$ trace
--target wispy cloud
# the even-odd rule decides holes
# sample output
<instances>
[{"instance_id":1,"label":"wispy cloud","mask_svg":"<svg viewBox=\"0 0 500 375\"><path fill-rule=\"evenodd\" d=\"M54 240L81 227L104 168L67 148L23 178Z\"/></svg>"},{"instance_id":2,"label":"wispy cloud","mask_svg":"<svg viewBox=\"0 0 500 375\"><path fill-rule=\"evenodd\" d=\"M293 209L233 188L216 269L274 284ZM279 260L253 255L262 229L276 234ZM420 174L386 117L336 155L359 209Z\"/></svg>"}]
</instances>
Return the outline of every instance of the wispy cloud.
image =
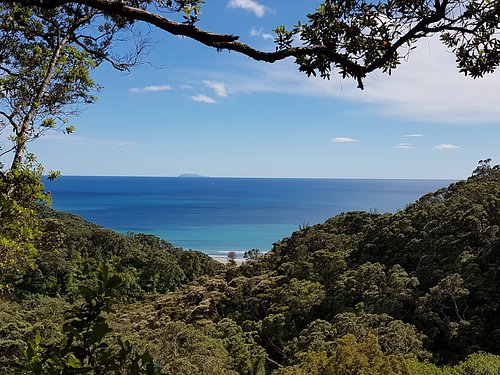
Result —
<instances>
[{"instance_id":1,"label":"wispy cloud","mask_svg":"<svg viewBox=\"0 0 500 375\"><path fill-rule=\"evenodd\" d=\"M159 92L172 90L172 87L169 85L150 85L152 86L147 86L140 88L133 88L129 89L129 92L136 93L155 92Z\"/></svg>"},{"instance_id":2,"label":"wispy cloud","mask_svg":"<svg viewBox=\"0 0 500 375\"><path fill-rule=\"evenodd\" d=\"M423 134L416 133L418 134L411 134L403 135L403 137L408 138L414 138L423 137Z\"/></svg>"},{"instance_id":3,"label":"wispy cloud","mask_svg":"<svg viewBox=\"0 0 500 375\"><path fill-rule=\"evenodd\" d=\"M203 83L205 86L213 90L217 96L222 97L227 97L228 95L227 91L223 82L221 82L210 80L204 80Z\"/></svg>"},{"instance_id":4,"label":"wispy cloud","mask_svg":"<svg viewBox=\"0 0 500 375\"><path fill-rule=\"evenodd\" d=\"M191 95L191 100L197 102L209 104L213 104L217 102L212 98L208 96L201 94L200 95L192 96Z\"/></svg>"},{"instance_id":5,"label":"wispy cloud","mask_svg":"<svg viewBox=\"0 0 500 375\"><path fill-rule=\"evenodd\" d=\"M59 133L50 133L39 139L42 142L58 142L71 144L75 144L89 146L110 146L123 147L134 146L138 144L131 141L126 140L112 139L99 139L81 136L75 135L67 135Z\"/></svg>"},{"instance_id":6,"label":"wispy cloud","mask_svg":"<svg viewBox=\"0 0 500 375\"><path fill-rule=\"evenodd\" d=\"M365 92L350 91L349 95L354 99L370 101L379 105L383 114L413 120L454 124L467 124L498 123L500 119L500 93L498 89L500 74L487 75L482 79L473 79L458 72L454 55L448 51L436 37L428 40L422 40L416 50L411 53L408 62L404 62L393 73L391 77L378 73L372 75L373 80L367 80Z\"/></svg>"},{"instance_id":7,"label":"wispy cloud","mask_svg":"<svg viewBox=\"0 0 500 375\"><path fill-rule=\"evenodd\" d=\"M431 39L423 42L410 54L408 62L404 62L394 71L390 77L379 72L370 74L365 81L365 91L358 90L354 82L336 77L334 72L330 81L307 76L297 71L297 66L290 61L286 61L265 65L248 63L244 74L234 75L226 85L232 93L276 92L321 97L339 98L353 102L373 104L377 112L382 116L413 121L449 124L471 125L500 122L500 91L498 87L500 80L500 72L488 75L481 79L471 79L458 72L453 54L446 52L444 47L436 40Z\"/></svg>"},{"instance_id":8,"label":"wispy cloud","mask_svg":"<svg viewBox=\"0 0 500 375\"><path fill-rule=\"evenodd\" d=\"M452 144L439 144L432 147L434 148L432 149L437 150L452 150L459 149L460 147L456 145Z\"/></svg>"},{"instance_id":9,"label":"wispy cloud","mask_svg":"<svg viewBox=\"0 0 500 375\"><path fill-rule=\"evenodd\" d=\"M260 37L265 40L273 40L274 38L274 36L272 34L263 32L263 28L255 29L257 28L253 27L252 28L250 31L250 36L255 37Z\"/></svg>"},{"instance_id":10,"label":"wispy cloud","mask_svg":"<svg viewBox=\"0 0 500 375\"><path fill-rule=\"evenodd\" d=\"M255 0L230 0L227 6L231 8L237 8L246 10L252 12L258 17L263 17L268 10L268 8L257 1Z\"/></svg>"},{"instance_id":11,"label":"wispy cloud","mask_svg":"<svg viewBox=\"0 0 500 375\"><path fill-rule=\"evenodd\" d=\"M396 149L412 149L414 148L412 144L410 143L400 143L397 145L393 147Z\"/></svg>"},{"instance_id":12,"label":"wispy cloud","mask_svg":"<svg viewBox=\"0 0 500 375\"><path fill-rule=\"evenodd\" d=\"M346 143L357 142L358 140L348 137L336 137L331 140L332 143Z\"/></svg>"}]
</instances>

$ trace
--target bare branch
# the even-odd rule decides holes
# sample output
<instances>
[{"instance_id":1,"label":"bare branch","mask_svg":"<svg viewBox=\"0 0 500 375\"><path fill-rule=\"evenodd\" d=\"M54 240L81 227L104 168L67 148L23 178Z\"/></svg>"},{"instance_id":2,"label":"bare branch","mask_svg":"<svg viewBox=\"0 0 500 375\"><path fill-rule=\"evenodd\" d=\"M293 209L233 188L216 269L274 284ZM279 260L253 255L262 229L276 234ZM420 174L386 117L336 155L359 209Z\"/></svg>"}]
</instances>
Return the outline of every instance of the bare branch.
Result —
<instances>
[{"instance_id":1,"label":"bare branch","mask_svg":"<svg viewBox=\"0 0 500 375\"><path fill-rule=\"evenodd\" d=\"M9 149L1 153L0 152L0 157L1 157L13 151L16 147L15 145L13 146Z\"/></svg>"},{"instance_id":2,"label":"bare branch","mask_svg":"<svg viewBox=\"0 0 500 375\"><path fill-rule=\"evenodd\" d=\"M0 64L0 70L14 77L18 77L21 75L19 74L14 72L8 68L4 66L1 66Z\"/></svg>"},{"instance_id":3,"label":"bare branch","mask_svg":"<svg viewBox=\"0 0 500 375\"><path fill-rule=\"evenodd\" d=\"M17 131L17 123L14 121L13 116L14 115L10 115L3 111L0 111L0 115L1 115L7 119L13 128Z\"/></svg>"},{"instance_id":4,"label":"bare branch","mask_svg":"<svg viewBox=\"0 0 500 375\"><path fill-rule=\"evenodd\" d=\"M334 63L344 66L355 75L364 77L367 71L364 67L355 62L350 60L341 54L329 48L320 45L316 46L294 47L289 48L272 52L267 52L256 49L247 44L238 41L239 37L231 34L219 34L206 31L191 25L175 22L163 16L138 8L128 6L118 1L104 0L77 0L73 1L61 0L22 0L18 2L27 6L37 6L50 9L69 3L73 3L85 5L109 14L113 14L118 15L130 21L142 21L155 26L171 34L190 38L210 47L216 48L218 50L228 50L241 53L255 60L271 63L291 57L300 57L318 54L329 59ZM13 2L8 0L0 0L0 3L8 3Z\"/></svg>"}]
</instances>

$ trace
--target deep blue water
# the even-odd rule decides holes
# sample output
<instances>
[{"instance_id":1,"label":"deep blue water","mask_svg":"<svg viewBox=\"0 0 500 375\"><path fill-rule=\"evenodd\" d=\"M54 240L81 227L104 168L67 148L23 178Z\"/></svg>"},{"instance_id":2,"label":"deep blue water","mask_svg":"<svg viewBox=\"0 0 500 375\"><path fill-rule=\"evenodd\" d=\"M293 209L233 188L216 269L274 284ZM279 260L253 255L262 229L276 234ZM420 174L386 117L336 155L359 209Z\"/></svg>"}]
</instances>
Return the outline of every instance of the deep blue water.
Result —
<instances>
[{"instance_id":1,"label":"deep blue water","mask_svg":"<svg viewBox=\"0 0 500 375\"><path fill-rule=\"evenodd\" d=\"M52 194L54 208L76 214L90 221L120 232L132 231L154 234L178 246L200 250L212 255L224 256L229 251L243 251L254 248L269 250L273 243L290 234L304 224L315 224L342 212L358 210L385 212L394 212L413 202L424 194L450 184L450 180L379 180L357 179L277 179L221 178L129 177L87 177L63 176L54 181L45 181L46 187Z\"/></svg>"}]
</instances>

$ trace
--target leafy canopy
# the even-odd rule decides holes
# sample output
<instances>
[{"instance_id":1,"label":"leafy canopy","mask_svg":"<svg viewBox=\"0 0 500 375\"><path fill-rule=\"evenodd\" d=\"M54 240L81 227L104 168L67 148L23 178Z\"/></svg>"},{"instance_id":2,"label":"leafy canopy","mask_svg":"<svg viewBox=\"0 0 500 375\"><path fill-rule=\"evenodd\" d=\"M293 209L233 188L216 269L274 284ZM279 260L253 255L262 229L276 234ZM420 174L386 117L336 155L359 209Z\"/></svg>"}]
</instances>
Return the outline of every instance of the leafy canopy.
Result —
<instances>
[{"instance_id":1,"label":"leafy canopy","mask_svg":"<svg viewBox=\"0 0 500 375\"><path fill-rule=\"evenodd\" d=\"M230 33L224 34L211 32L197 27L204 0L130 0L117 2L106 0L25 0L20 2L24 5L37 6L52 9L69 4L81 4L130 21L142 21L160 28L169 33L188 37L208 46L223 50L237 51L254 59L271 63L289 57L294 57L300 70L309 75L319 75L324 78L329 78L332 71L336 70L344 77L353 77L363 88L363 80L368 73L379 70L389 74L417 45L418 40L436 35L456 55L458 70L475 78L494 71L500 62L498 27L500 19L500 8L497 1L483 1L443 0L439 1L419 0L354 1L326 0L312 13L308 15L305 23L298 22L290 31L283 26L276 27L276 50L269 52L260 50L239 41L239 37ZM164 14L181 13L183 22L177 22ZM4 3L12 3L12 0L0 0Z\"/></svg>"}]
</instances>

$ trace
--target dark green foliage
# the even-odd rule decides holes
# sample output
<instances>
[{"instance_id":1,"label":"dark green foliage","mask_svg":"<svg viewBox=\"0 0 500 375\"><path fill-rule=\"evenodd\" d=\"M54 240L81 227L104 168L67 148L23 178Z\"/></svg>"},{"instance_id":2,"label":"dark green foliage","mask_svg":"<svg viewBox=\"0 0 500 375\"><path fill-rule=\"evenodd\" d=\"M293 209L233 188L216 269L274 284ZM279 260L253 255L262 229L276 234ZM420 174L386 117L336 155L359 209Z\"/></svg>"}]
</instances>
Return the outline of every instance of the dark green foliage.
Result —
<instances>
[{"instance_id":1,"label":"dark green foliage","mask_svg":"<svg viewBox=\"0 0 500 375\"><path fill-rule=\"evenodd\" d=\"M476 78L492 71L500 64L498 32L499 10L497 1L326 1L291 30L276 28L277 51L265 54L238 42L236 36L211 34L194 28L203 1L133 1L121 2L94 2L100 10L67 1L29 1L30 8L7 0L0 7L1 40L0 51L1 120L13 130L12 149L2 150L2 155L14 152L10 170L0 164L0 334L0 354L3 362L17 357L29 339L21 369L33 374L104 373L150 374L156 372L155 360L166 374L262 374L277 369L279 374L499 374L499 356L474 352L500 353L500 168L483 159L469 179L428 195L392 216L355 212L342 214L319 225L306 227L276 245L265 257L253 250L245 254L249 261L238 267L233 253L228 259L231 266L224 268L201 253L182 251L153 236L114 233L71 216L41 208L41 217L34 211L47 198L39 181L41 169L26 151L26 143L57 127L70 134L75 128L67 125L65 115L76 115L80 105L94 102L92 92L100 88L90 79L89 71L112 56L108 52L115 34L140 14L170 32L189 36L214 48L235 50L269 62L293 56L302 72L329 78L332 71L357 80L360 89L367 74L378 69L390 74L421 38L439 34L443 43L455 54L459 70ZM61 334L58 328L61 322L47 306L60 313L63 300L48 297L76 298L82 293L85 302L69 310ZM184 14L182 26L147 12L153 8ZM153 356L137 354L120 335L129 335L141 346L151 345ZM109 61L120 70L134 64L142 47L138 47L131 61ZM125 304L120 314L112 316L111 301L118 296ZM104 260L119 278L109 277L107 266L97 275L94 269ZM116 326L115 341L110 340L111 326ZM2 363L2 372L13 369ZM150 302L143 298L157 294ZM35 300L17 300L36 296ZM434 363L448 364L438 368Z\"/></svg>"},{"instance_id":2,"label":"dark green foliage","mask_svg":"<svg viewBox=\"0 0 500 375\"><path fill-rule=\"evenodd\" d=\"M62 336L61 331L64 313L68 308L68 304L61 299L42 297L29 300L19 301L4 299L0 299L0 374L7 374L13 371L11 365L13 358L19 358L21 354L26 348L26 342L38 332L47 343L51 343L55 341L60 340Z\"/></svg>"},{"instance_id":3,"label":"dark green foliage","mask_svg":"<svg viewBox=\"0 0 500 375\"><path fill-rule=\"evenodd\" d=\"M181 322L170 322L165 324L160 328L152 332L148 342L143 341L146 345L153 346L151 354L162 370L162 374L195 375L213 374L216 375L234 375L238 374L231 368L231 359L221 339L213 337L211 333L201 328Z\"/></svg>"},{"instance_id":4,"label":"dark green foliage","mask_svg":"<svg viewBox=\"0 0 500 375\"><path fill-rule=\"evenodd\" d=\"M393 355L384 353L381 348L375 335L369 333L365 339L357 339L353 334L347 334L339 339L329 351L310 351L304 354L299 364L280 369L274 373L277 375L387 375L404 375L409 374L406 369L405 363Z\"/></svg>"},{"instance_id":5,"label":"dark green foliage","mask_svg":"<svg viewBox=\"0 0 500 375\"><path fill-rule=\"evenodd\" d=\"M76 374L143 374L152 375L159 372L148 353L140 355L136 353L127 341L118 340L115 348L103 340L112 330L102 314L114 312L112 308L113 303L116 298L116 291L121 281L117 276L110 276L108 267L101 263L97 286L94 290L81 285L79 289L84 300L82 304L67 311L65 315L66 321L63 326L63 336L60 342L49 344L42 343L41 336L39 332L29 342L23 358L17 366L21 373L28 373L37 375Z\"/></svg>"},{"instance_id":6,"label":"dark green foliage","mask_svg":"<svg viewBox=\"0 0 500 375\"><path fill-rule=\"evenodd\" d=\"M476 78L494 71L500 62L500 56L498 52L499 40L497 34L499 21L498 4L493 1L415 1L401 0L379 1L341 1L327 0L322 2L314 12L308 15L305 23L298 22L294 28L287 30L283 25L275 28L277 49L284 52L296 45L293 38L299 38L304 48L315 48L316 53L295 55L299 70L307 74L329 79L332 72L337 71L343 78L351 77L357 80L359 87L363 89L363 80L368 72L378 69L390 75L393 70L415 49L420 38L439 35L441 41L455 55L458 69L466 75Z\"/></svg>"},{"instance_id":7,"label":"dark green foliage","mask_svg":"<svg viewBox=\"0 0 500 375\"><path fill-rule=\"evenodd\" d=\"M19 292L70 295L90 293L95 283L94 268L98 260L105 259L124 280L117 292L125 303L116 314L111 314L93 330L96 339L113 327L113 339L127 338L133 347L148 349L154 361L168 373L193 374L302 374L498 374L500 346L499 290L500 256L500 170L483 160L471 178L426 196L396 214L345 213L312 227L305 227L276 244L272 251L236 266L216 266L199 253L182 251L151 235L120 235L87 223L77 217L45 210L41 213L48 227L63 228L64 240L55 251L39 254L36 272L20 278L14 286ZM23 347L22 341L33 336L35 320L12 302L4 302L7 312L0 316L12 330L0 346L4 358L15 356ZM41 317L40 324L55 336L59 322L50 325ZM137 300L153 291L154 297ZM127 358L139 358L128 352Z\"/></svg>"},{"instance_id":8,"label":"dark green foliage","mask_svg":"<svg viewBox=\"0 0 500 375\"><path fill-rule=\"evenodd\" d=\"M257 332L246 332L232 320L225 318L216 325L217 336L221 338L232 360L232 366L240 375L261 375L265 374L265 362L267 355L266 350L257 344L256 340Z\"/></svg>"},{"instance_id":9,"label":"dark green foliage","mask_svg":"<svg viewBox=\"0 0 500 375\"><path fill-rule=\"evenodd\" d=\"M40 214L43 219L58 224L63 235L63 241L58 247L42 253L38 257L35 270L15 281L15 293L24 295L39 294L54 296L75 295L79 285L89 285L96 278L95 270L100 261L106 261L114 273L120 276L122 282L120 294L123 299L138 299L149 293L164 293L171 290L202 275L213 275L222 265L201 252L178 249L154 236L139 234L122 235L89 223L82 219L70 214L54 211L45 207L40 207Z\"/></svg>"},{"instance_id":10,"label":"dark green foliage","mask_svg":"<svg viewBox=\"0 0 500 375\"><path fill-rule=\"evenodd\" d=\"M200 279L174 296L166 297L157 307L163 316L193 322L217 321L229 317L247 332L255 332L260 345L265 348L269 357L268 371L280 364L296 364L307 358L309 352L316 350L332 353L338 340L347 335L353 335L359 344L372 334L383 352L400 362L410 358L421 360L429 358L438 363L456 363L472 353L482 351L500 354L499 284L500 260L500 170L484 161L468 181L462 181L424 197L396 214L345 213L318 225L304 228L278 243L270 253L227 270L216 278Z\"/></svg>"},{"instance_id":11,"label":"dark green foliage","mask_svg":"<svg viewBox=\"0 0 500 375\"><path fill-rule=\"evenodd\" d=\"M408 370L411 375L480 375L495 375L500 373L500 356L484 353L475 353L468 356L465 360L454 366L445 366L439 367L427 361L421 362L414 360L407 360L405 363Z\"/></svg>"},{"instance_id":12,"label":"dark green foliage","mask_svg":"<svg viewBox=\"0 0 500 375\"><path fill-rule=\"evenodd\" d=\"M490 167L488 161L482 161L469 181L461 181L437 192L424 196L416 203L393 215L368 233L351 256L355 264L367 261L377 261L391 267L397 264L416 277L420 284L418 291L421 297L418 303L417 317L419 325L429 336L434 344L433 351L440 347L445 357L459 357L478 350L498 352L500 345L498 319L500 280L497 275L500 269L499 259L500 241L500 171L498 166Z\"/></svg>"},{"instance_id":13,"label":"dark green foliage","mask_svg":"<svg viewBox=\"0 0 500 375\"><path fill-rule=\"evenodd\" d=\"M246 332L232 320L224 319L216 324L206 320L197 324L191 324L181 321L172 321L159 312L157 306L150 309L144 304L137 304L133 306L127 306L127 311L120 312L113 320L113 326L116 333L125 337L136 347L147 348L156 364L162 368L162 373L169 374L205 374L234 375L238 374L257 375L264 374L266 351L256 343L256 332Z\"/></svg>"},{"instance_id":14,"label":"dark green foliage","mask_svg":"<svg viewBox=\"0 0 500 375\"><path fill-rule=\"evenodd\" d=\"M59 245L60 240L60 231L55 222L49 219L40 219L36 212L37 207L50 202L50 195L44 192L44 188L40 180L43 169L32 154L28 154L25 161L16 169L4 174L0 172L0 291L12 289L15 278L24 275L27 271L35 268L35 260L39 254Z\"/></svg>"}]
</instances>

